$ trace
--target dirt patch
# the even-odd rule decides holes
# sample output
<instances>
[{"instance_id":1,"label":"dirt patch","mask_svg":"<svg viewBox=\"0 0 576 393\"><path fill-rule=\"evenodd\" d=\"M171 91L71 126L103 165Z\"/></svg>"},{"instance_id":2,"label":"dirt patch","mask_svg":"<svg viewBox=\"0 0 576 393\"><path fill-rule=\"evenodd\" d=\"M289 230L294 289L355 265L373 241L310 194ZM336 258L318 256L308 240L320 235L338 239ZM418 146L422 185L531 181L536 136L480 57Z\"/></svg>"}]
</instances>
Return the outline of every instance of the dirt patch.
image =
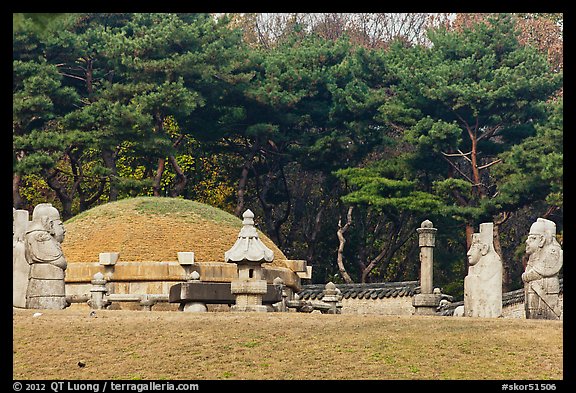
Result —
<instances>
[{"instance_id":1,"label":"dirt patch","mask_svg":"<svg viewBox=\"0 0 576 393\"><path fill-rule=\"evenodd\" d=\"M13 319L13 379L129 379L217 380L222 379L265 380L324 380L328 379L383 380L413 379L456 380L500 379L511 380L557 380L563 378L562 322L512 319L480 319L444 317L304 314L298 313L238 313L228 312L200 314L162 311L96 311L96 317L89 316L89 309L44 310L40 317L32 317L36 310L16 310Z\"/></svg>"}]
</instances>

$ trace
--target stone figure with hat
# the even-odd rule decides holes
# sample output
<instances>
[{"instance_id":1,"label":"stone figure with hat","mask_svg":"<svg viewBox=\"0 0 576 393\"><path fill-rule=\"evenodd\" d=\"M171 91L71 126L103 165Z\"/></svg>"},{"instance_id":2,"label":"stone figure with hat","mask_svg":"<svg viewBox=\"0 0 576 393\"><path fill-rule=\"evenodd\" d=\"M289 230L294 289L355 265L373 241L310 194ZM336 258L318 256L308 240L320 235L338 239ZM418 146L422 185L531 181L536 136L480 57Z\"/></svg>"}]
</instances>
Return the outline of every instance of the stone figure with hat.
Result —
<instances>
[{"instance_id":1,"label":"stone figure with hat","mask_svg":"<svg viewBox=\"0 0 576 393\"><path fill-rule=\"evenodd\" d=\"M28 226L25 236L25 248L26 258L30 266L30 273L27 294L27 301L26 308L37 309L62 309L68 306L65 294L65 272L67 265L62 249L61 244L64 240L65 230L58 210L49 203L41 203L34 208L31 221Z\"/></svg>"},{"instance_id":2,"label":"stone figure with hat","mask_svg":"<svg viewBox=\"0 0 576 393\"><path fill-rule=\"evenodd\" d=\"M563 264L563 251L556 239L556 224L552 221L539 217L531 226L526 243L526 253L529 257L525 271L522 275L525 291L525 311L527 319L562 319L562 312L559 302L559 273Z\"/></svg>"}]
</instances>

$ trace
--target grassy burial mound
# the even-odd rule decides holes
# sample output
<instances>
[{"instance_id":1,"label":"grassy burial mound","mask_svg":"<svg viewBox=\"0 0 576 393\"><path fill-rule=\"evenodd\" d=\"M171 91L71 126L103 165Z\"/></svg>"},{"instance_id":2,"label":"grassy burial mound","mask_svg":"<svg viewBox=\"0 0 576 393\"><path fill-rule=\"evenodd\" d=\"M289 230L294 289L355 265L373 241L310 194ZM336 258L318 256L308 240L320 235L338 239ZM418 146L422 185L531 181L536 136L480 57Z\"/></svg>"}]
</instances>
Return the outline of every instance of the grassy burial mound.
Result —
<instances>
[{"instance_id":1,"label":"grassy burial mound","mask_svg":"<svg viewBox=\"0 0 576 393\"><path fill-rule=\"evenodd\" d=\"M186 251L194 251L196 262L224 262L224 254L235 242L242 225L242 220L222 210L198 202L177 198L155 197L137 197L104 204L86 211L65 222L66 235L63 248L68 263L97 262L100 252L120 252L120 260L133 262L156 261L177 261L177 252ZM265 234L259 233L261 239L265 245L274 251L275 258L271 265L285 267L286 256L282 252ZM260 218L255 217L255 223Z\"/></svg>"}]
</instances>

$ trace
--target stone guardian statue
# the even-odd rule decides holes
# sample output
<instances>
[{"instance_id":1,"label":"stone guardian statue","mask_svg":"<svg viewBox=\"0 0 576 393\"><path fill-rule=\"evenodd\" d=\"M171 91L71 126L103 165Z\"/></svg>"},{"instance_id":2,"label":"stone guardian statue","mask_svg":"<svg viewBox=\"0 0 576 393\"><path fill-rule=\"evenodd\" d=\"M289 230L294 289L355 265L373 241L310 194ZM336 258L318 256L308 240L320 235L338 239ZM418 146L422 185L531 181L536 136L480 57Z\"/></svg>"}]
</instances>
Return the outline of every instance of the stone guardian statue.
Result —
<instances>
[{"instance_id":1,"label":"stone guardian statue","mask_svg":"<svg viewBox=\"0 0 576 393\"><path fill-rule=\"evenodd\" d=\"M468 274L465 278L464 283L464 316L471 317L475 317L496 318L501 316L502 312L502 260L493 247L493 223L482 223L480 226L480 232L472 235L472 243L467 253L469 264Z\"/></svg>"},{"instance_id":2,"label":"stone guardian statue","mask_svg":"<svg viewBox=\"0 0 576 393\"><path fill-rule=\"evenodd\" d=\"M25 239L24 239L28 223L29 212L26 210L17 210L13 208L13 307L22 308L26 308L26 297L28 286L30 271L30 266L26 258L25 249Z\"/></svg>"},{"instance_id":3,"label":"stone guardian statue","mask_svg":"<svg viewBox=\"0 0 576 393\"><path fill-rule=\"evenodd\" d=\"M559 272L563 265L563 251L556 239L556 224L550 220L539 218L532 225L526 243L526 253L529 257L525 271L522 275L525 292L525 311L527 319L562 319L562 312L559 302Z\"/></svg>"},{"instance_id":4,"label":"stone guardian statue","mask_svg":"<svg viewBox=\"0 0 576 393\"><path fill-rule=\"evenodd\" d=\"M27 261L30 265L30 278L27 293L27 308L36 309L65 309L68 305L65 295L65 272L67 265L61 246L64 239L65 231L58 210L48 203L42 203L35 207L32 215L32 219L26 231L25 240L25 249Z\"/></svg>"}]
</instances>

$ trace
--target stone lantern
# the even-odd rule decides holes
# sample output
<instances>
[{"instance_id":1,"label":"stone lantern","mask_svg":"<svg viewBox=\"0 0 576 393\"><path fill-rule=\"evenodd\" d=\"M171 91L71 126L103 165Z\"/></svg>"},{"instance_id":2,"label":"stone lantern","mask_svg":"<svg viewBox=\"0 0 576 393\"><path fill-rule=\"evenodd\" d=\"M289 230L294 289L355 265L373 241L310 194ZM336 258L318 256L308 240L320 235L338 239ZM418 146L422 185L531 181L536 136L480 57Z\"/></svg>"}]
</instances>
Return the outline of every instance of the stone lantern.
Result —
<instances>
[{"instance_id":1,"label":"stone lantern","mask_svg":"<svg viewBox=\"0 0 576 393\"><path fill-rule=\"evenodd\" d=\"M225 254L225 262L230 263L236 263L238 271L238 278L231 281L231 291L236 297L236 304L232 307L232 311L246 311L267 312L268 310L266 306L262 304L262 299L267 291L267 282L263 278L262 263L269 263L273 261L274 255L273 251L266 247L259 238L257 231L254 225L254 213L248 209L243 213L243 226L234 245Z\"/></svg>"}]
</instances>

